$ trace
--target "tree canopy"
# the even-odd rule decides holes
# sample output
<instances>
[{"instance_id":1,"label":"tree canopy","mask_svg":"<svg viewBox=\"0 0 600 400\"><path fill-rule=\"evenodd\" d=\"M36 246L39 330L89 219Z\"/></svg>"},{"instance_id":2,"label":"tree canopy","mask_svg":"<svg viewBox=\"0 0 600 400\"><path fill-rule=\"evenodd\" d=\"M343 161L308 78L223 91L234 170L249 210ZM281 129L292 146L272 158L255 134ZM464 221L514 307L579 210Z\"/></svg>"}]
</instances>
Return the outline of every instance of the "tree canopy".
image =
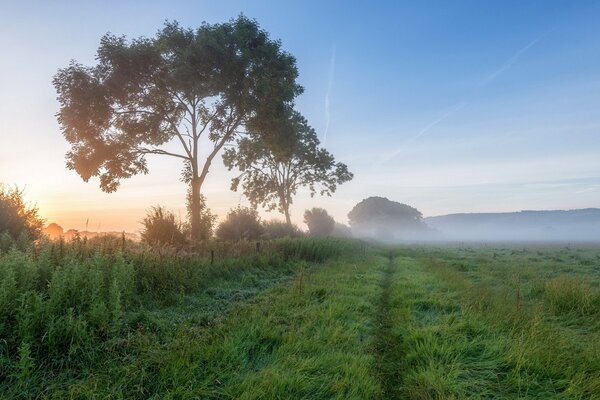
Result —
<instances>
[{"instance_id":1,"label":"tree canopy","mask_svg":"<svg viewBox=\"0 0 600 400\"><path fill-rule=\"evenodd\" d=\"M184 176L192 191L192 237L197 238L200 230L201 188L214 158L226 144L233 144L240 135L261 133L266 144L272 140L273 124L303 89L296 83L297 69L294 57L282 50L280 42L272 39L254 20L241 16L225 23L203 24L195 30L182 28L177 22L167 22L154 38L143 37L131 40L110 34L102 37L97 53L97 64L89 68L74 61L67 67L58 71L53 82L58 94L60 109L57 115L64 136L72 146L67 155L67 167L76 171L86 183L91 177L98 177L101 190L108 192L116 191L121 181L134 175L148 173L147 155L160 155L180 158L184 164ZM165 145L172 142L179 146L179 151Z\"/></svg>"},{"instance_id":2,"label":"tree canopy","mask_svg":"<svg viewBox=\"0 0 600 400\"><path fill-rule=\"evenodd\" d=\"M270 211L276 209L285 215L287 224L291 223L290 208L294 196L300 187L308 187L311 196L317 194L330 196L336 190L338 185L350 180L354 177L345 164L335 161L333 155L321 147L316 133L301 114L289 108L286 118L280 119L270 127L280 133L276 140L266 141L264 136L241 137L238 141L238 146L225 150L223 157L225 164L230 170L236 166L241 173L232 180L231 189L236 191L241 184L243 192L253 206L261 206Z\"/></svg>"},{"instance_id":3,"label":"tree canopy","mask_svg":"<svg viewBox=\"0 0 600 400\"><path fill-rule=\"evenodd\" d=\"M398 238L413 238L420 237L428 232L428 228L422 218L422 214L417 209L405 204L393 201L383 197L370 197L358 203L348 214L349 222L352 228L352 232L356 233L360 236L376 237L383 240Z\"/></svg>"},{"instance_id":4,"label":"tree canopy","mask_svg":"<svg viewBox=\"0 0 600 400\"><path fill-rule=\"evenodd\" d=\"M325 236L330 235L333 231L335 226L335 222L334 218L329 215L325 209L321 208L314 208L305 211L304 216L304 221L309 229L310 235L315 236Z\"/></svg>"}]
</instances>

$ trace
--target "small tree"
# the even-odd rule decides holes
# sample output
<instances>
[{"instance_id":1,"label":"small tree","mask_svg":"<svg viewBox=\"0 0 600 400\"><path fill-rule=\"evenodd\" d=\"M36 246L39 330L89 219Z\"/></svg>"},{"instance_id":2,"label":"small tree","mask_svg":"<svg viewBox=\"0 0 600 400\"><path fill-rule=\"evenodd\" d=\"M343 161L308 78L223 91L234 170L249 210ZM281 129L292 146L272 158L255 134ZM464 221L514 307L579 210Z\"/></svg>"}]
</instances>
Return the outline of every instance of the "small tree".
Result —
<instances>
[{"instance_id":1,"label":"small tree","mask_svg":"<svg viewBox=\"0 0 600 400\"><path fill-rule=\"evenodd\" d=\"M67 154L67 167L76 171L86 183L91 177L99 177L101 190L108 192L116 191L121 180L148 171L146 158L151 155L175 157L184 161L192 198L191 231L193 240L200 237L200 215L201 189L214 159L226 144L232 144L239 135L265 131L265 126L285 109L303 89L296 83L297 71L294 57L282 50L280 42L274 40L252 20L242 16L226 23L216 24L203 24L195 30L182 28L175 22L166 24L154 38L140 38L129 41L124 37L107 34L101 39L97 54L97 65L90 68L74 62L58 72L53 81L61 108L57 116L64 136L72 148ZM177 144L179 149L175 150L167 143Z\"/></svg>"},{"instance_id":2,"label":"small tree","mask_svg":"<svg viewBox=\"0 0 600 400\"><path fill-rule=\"evenodd\" d=\"M219 239L229 241L252 240L258 239L264 231L257 211L251 208L238 206L230 211L227 216L226 219L219 224L216 230L216 235Z\"/></svg>"},{"instance_id":3,"label":"small tree","mask_svg":"<svg viewBox=\"0 0 600 400\"><path fill-rule=\"evenodd\" d=\"M142 222L144 227L141 235L142 241L152 246L163 246L168 245L178 247L183 246L186 242L183 224L177 218L174 213L170 212L164 207L159 205L151 208Z\"/></svg>"},{"instance_id":4,"label":"small tree","mask_svg":"<svg viewBox=\"0 0 600 400\"><path fill-rule=\"evenodd\" d=\"M329 235L333 232L335 225L334 218L329 215L325 209L321 208L313 208L310 210L306 210L304 214L304 221L307 225L309 229L310 235L315 236L325 236Z\"/></svg>"},{"instance_id":5,"label":"small tree","mask_svg":"<svg viewBox=\"0 0 600 400\"><path fill-rule=\"evenodd\" d=\"M346 165L335 161L334 157L326 150L319 147L320 143L316 133L298 112L289 109L286 118L273 124L279 133L277 142L266 143L261 136L244 137L238 140L238 147L227 149L223 156L225 164L230 170L236 166L240 171L240 175L232 180L231 188L236 192L241 182L244 194L254 207L260 205L270 211L276 209L285 215L287 224L291 224L290 208L295 194L300 187L308 187L312 198L316 193L329 196L336 190L338 185L348 181L353 178Z\"/></svg>"},{"instance_id":6,"label":"small tree","mask_svg":"<svg viewBox=\"0 0 600 400\"><path fill-rule=\"evenodd\" d=\"M0 183L0 234L8 235L14 241L19 241L35 240L41 237L44 220L39 216L37 207L27 205L23 197L23 191L17 187L11 188Z\"/></svg>"}]
</instances>

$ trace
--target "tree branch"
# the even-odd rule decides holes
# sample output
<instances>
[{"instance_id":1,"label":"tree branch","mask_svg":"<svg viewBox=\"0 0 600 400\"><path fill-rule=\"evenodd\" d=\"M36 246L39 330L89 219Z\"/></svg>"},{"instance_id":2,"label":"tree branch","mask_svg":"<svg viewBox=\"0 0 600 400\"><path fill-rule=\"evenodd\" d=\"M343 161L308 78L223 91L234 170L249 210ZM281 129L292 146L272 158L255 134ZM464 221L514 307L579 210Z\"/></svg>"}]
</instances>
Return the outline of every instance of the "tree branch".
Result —
<instances>
[{"instance_id":1,"label":"tree branch","mask_svg":"<svg viewBox=\"0 0 600 400\"><path fill-rule=\"evenodd\" d=\"M142 154L149 154L164 155L171 156L184 159L189 161L190 158L184 155L179 154L165 151L166 150L158 149L152 149L140 148L136 151Z\"/></svg>"}]
</instances>

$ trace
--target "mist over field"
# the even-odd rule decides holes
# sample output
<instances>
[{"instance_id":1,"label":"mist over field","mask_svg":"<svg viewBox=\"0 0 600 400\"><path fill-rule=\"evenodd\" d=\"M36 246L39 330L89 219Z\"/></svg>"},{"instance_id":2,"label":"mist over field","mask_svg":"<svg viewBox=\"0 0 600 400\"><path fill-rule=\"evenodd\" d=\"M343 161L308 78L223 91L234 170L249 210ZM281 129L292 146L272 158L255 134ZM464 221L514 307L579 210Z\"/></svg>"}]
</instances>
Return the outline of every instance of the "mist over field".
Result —
<instances>
[{"instance_id":1,"label":"mist over field","mask_svg":"<svg viewBox=\"0 0 600 400\"><path fill-rule=\"evenodd\" d=\"M578 210L532 211L524 211L508 213L472 213L454 214L424 218L425 224L439 232L440 239L451 241L559 241L600 242L600 209L591 208Z\"/></svg>"}]
</instances>

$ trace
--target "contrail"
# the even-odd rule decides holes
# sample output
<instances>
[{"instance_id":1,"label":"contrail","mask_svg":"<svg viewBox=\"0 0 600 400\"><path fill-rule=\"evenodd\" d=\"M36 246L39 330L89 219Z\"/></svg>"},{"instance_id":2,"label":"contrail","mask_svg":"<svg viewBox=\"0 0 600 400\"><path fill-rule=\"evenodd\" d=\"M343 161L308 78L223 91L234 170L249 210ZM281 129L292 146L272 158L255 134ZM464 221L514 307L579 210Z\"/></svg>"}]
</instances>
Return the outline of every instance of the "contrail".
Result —
<instances>
[{"instance_id":1,"label":"contrail","mask_svg":"<svg viewBox=\"0 0 600 400\"><path fill-rule=\"evenodd\" d=\"M410 138L405 141L404 145L414 141L425 134L430 130L443 121L458 111L462 108L467 104L465 101L461 101L448 110L446 113L426 126L414 136ZM405 147L402 147L389 154L382 159L380 161L377 165L377 167L381 167L385 163L396 157L402 153L405 149Z\"/></svg>"},{"instance_id":2,"label":"contrail","mask_svg":"<svg viewBox=\"0 0 600 400\"><path fill-rule=\"evenodd\" d=\"M324 132L323 140L324 144L326 141L329 128L330 124L330 116L331 118L330 109L330 97L333 86L335 70L335 66L336 48L333 44L331 59L330 57L329 76L327 90L325 97L325 114L326 124Z\"/></svg>"},{"instance_id":3,"label":"contrail","mask_svg":"<svg viewBox=\"0 0 600 400\"><path fill-rule=\"evenodd\" d=\"M516 62L520 56L521 56L536 44L547 35L551 31L547 31L537 37L532 41L524 47L517 51L515 54L502 64L502 66L485 79L479 84L478 88L481 88L487 85L494 80L501 74L513 66Z\"/></svg>"},{"instance_id":4,"label":"contrail","mask_svg":"<svg viewBox=\"0 0 600 400\"><path fill-rule=\"evenodd\" d=\"M513 66L519 58L521 56L546 36L551 31L547 31L539 36L515 53L508 59L495 71L485 79L477 86L476 90L480 89L488 85L504 72ZM467 104L466 98L457 103L446 113L426 126L415 135L407 140L404 144L410 143L422 136L449 117L457 112ZM383 164L399 155L403 149L398 149L389 155L384 157L377 165L379 167Z\"/></svg>"}]
</instances>

